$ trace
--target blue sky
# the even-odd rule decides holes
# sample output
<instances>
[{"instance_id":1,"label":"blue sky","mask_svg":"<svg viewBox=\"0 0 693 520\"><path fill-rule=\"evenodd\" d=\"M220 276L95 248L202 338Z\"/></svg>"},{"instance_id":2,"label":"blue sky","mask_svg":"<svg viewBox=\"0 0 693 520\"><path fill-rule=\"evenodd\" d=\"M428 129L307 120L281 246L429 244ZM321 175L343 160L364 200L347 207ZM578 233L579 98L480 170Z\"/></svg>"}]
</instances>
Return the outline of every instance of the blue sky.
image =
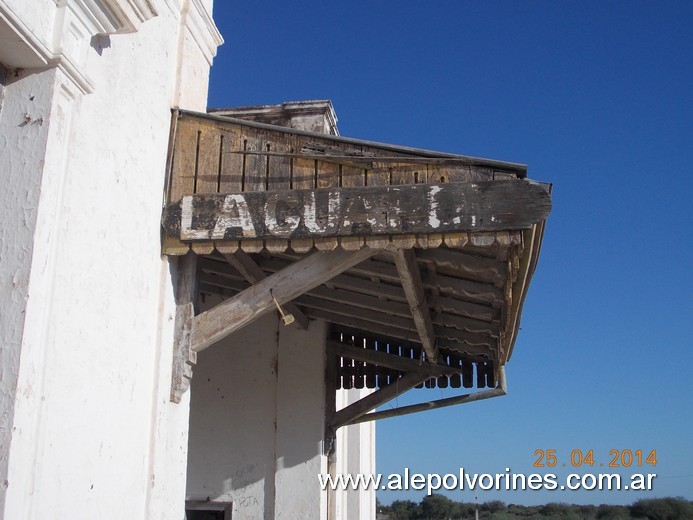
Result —
<instances>
[{"instance_id":1,"label":"blue sky","mask_svg":"<svg viewBox=\"0 0 693 520\"><path fill-rule=\"evenodd\" d=\"M529 164L528 177L554 183L553 204L539 265L526 302L520 335L507 370L509 396L380 422L377 429L377 463L379 472L459 472L534 472L535 449L557 449L560 462L568 462L572 449L594 450L596 463L609 464L609 450L658 450L654 492L544 492L480 493L479 500L501 499L510 503L628 503L647 496L683 496L693 501L693 377L693 291L691 230L693 213L693 2L654 2L467 2L463 1L235 2L216 0L215 20L225 39L212 68L209 103L211 107L280 103L289 100L330 98L337 110L341 135ZM422 493L379 493L380 500L421 499ZM450 493L454 499L472 501L470 492ZM427 398L450 395L435 389Z\"/></svg>"}]
</instances>

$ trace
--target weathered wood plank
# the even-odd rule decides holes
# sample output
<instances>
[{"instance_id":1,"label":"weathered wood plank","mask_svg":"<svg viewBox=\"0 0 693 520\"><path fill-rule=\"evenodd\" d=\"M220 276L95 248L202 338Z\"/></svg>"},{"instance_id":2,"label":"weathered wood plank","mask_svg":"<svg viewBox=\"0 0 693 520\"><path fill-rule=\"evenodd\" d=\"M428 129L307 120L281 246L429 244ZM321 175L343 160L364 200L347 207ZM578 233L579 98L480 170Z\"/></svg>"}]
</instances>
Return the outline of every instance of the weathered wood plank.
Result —
<instances>
[{"instance_id":1,"label":"weathered wood plank","mask_svg":"<svg viewBox=\"0 0 693 520\"><path fill-rule=\"evenodd\" d=\"M436 337L433 327L415 253L413 249L397 250L394 255L396 268L399 274L404 292L410 307L415 324L428 359L433 362L437 361L438 353L436 345Z\"/></svg>"},{"instance_id":2,"label":"weathered wood plank","mask_svg":"<svg viewBox=\"0 0 693 520\"><path fill-rule=\"evenodd\" d=\"M440 275L434 276L427 273L422 276L425 289L431 289L438 287L444 296L433 296L429 299L429 303L432 308L438 309L488 321L498 320L497 308L503 303L503 295L498 289L491 285ZM390 300L403 302L407 301L401 288L387 283L372 282L373 278L391 282L400 282L395 269L382 262L366 261L351 269L349 273L356 273L370 277L371 281L346 274L340 275L329 281L329 285L369 295L386 298ZM287 265L274 259L261 260L261 267L271 272L275 272ZM482 302L492 306L483 305L474 302Z\"/></svg>"},{"instance_id":3,"label":"weathered wood plank","mask_svg":"<svg viewBox=\"0 0 693 520\"><path fill-rule=\"evenodd\" d=\"M275 301L281 305L285 304L336 275L379 252L370 248L364 248L360 251L348 252L337 250L327 253L315 253L262 280L239 294L219 304L215 307L195 317L193 321L191 345L194 351L199 352L217 341L275 309Z\"/></svg>"},{"instance_id":4,"label":"weathered wood plank","mask_svg":"<svg viewBox=\"0 0 693 520\"><path fill-rule=\"evenodd\" d=\"M387 183L390 185L402 185L423 183L427 182L426 175L427 165L395 162L391 161L383 163L381 157L378 162L374 164L374 171L380 169L386 171L388 178ZM416 235L412 233L406 233L401 235L394 235L390 239L395 247L402 249L408 249L416 246Z\"/></svg>"},{"instance_id":5,"label":"weathered wood plank","mask_svg":"<svg viewBox=\"0 0 693 520\"><path fill-rule=\"evenodd\" d=\"M436 233L466 231L487 231L530 228L532 224L544 220L550 211L551 203L549 195L542 186L522 181L491 182L347 188L329 188L314 190L294 190L287 192L251 192L221 195L204 195L184 196L181 202L168 205L163 216L163 226L168 234L186 241L280 238L394 235L417 233Z\"/></svg>"},{"instance_id":6,"label":"weathered wood plank","mask_svg":"<svg viewBox=\"0 0 693 520\"><path fill-rule=\"evenodd\" d=\"M364 185L369 186L386 186L390 184L390 177L389 173L385 168L377 167L373 163L373 168L365 171L364 180ZM369 236L365 238L366 246L373 247L386 248L390 242L390 236Z\"/></svg>"},{"instance_id":7,"label":"weathered wood plank","mask_svg":"<svg viewBox=\"0 0 693 520\"><path fill-rule=\"evenodd\" d=\"M363 334L368 333L388 338L409 342L416 343L420 340L414 328L406 329L382 324L348 315L328 311L322 308L310 308L306 307L305 312L310 318L323 319L331 323L357 329ZM473 356L496 357L496 347L483 344L472 344L465 341L469 335L458 330L455 334L459 340L442 337L438 337L438 348L446 348ZM397 344L391 344L388 348L394 350L400 349ZM490 341L496 343L495 339L491 338Z\"/></svg>"},{"instance_id":8,"label":"weathered wood plank","mask_svg":"<svg viewBox=\"0 0 693 520\"><path fill-rule=\"evenodd\" d=\"M418 255L421 261L435 263L437 272L442 274L476 279L480 281L493 284L497 287L502 287L505 280L505 271L506 267L505 263L492 259L475 256L443 248L420 251Z\"/></svg>"},{"instance_id":9,"label":"weathered wood plank","mask_svg":"<svg viewBox=\"0 0 693 520\"><path fill-rule=\"evenodd\" d=\"M214 194L218 193L219 183L219 163L221 152L221 136L217 129L208 125L202 125L198 128L197 145L197 159L195 180L194 187L195 194ZM214 243L208 241L193 243L192 247L193 252L198 255L208 255L214 251Z\"/></svg>"},{"instance_id":10,"label":"weathered wood plank","mask_svg":"<svg viewBox=\"0 0 693 520\"><path fill-rule=\"evenodd\" d=\"M244 163L242 183L243 192L250 193L267 191L268 166L268 157L263 154L252 154L244 155ZM266 152L268 144L268 134L264 131L253 128L243 127L243 150L249 152ZM248 237L248 240L242 241L238 244L243 250L249 253L260 252L264 247L263 237Z\"/></svg>"},{"instance_id":11,"label":"weathered wood plank","mask_svg":"<svg viewBox=\"0 0 693 520\"><path fill-rule=\"evenodd\" d=\"M214 128L201 127L197 144L198 148L197 175L196 177L195 190L195 194L213 194L218 193L220 180L221 134Z\"/></svg>"},{"instance_id":12,"label":"weathered wood plank","mask_svg":"<svg viewBox=\"0 0 693 520\"><path fill-rule=\"evenodd\" d=\"M168 201L179 201L183 196L193 194L195 186L195 179L197 164L197 153L198 125L193 121L178 117L177 113L173 114L177 119L174 138L174 145L171 164ZM164 237L163 252L170 255L184 255L189 251L190 246L179 241L176 237L169 235Z\"/></svg>"},{"instance_id":13,"label":"weathered wood plank","mask_svg":"<svg viewBox=\"0 0 693 520\"><path fill-rule=\"evenodd\" d=\"M340 176L340 165L329 161L317 161L316 168L316 188L319 190L326 190L330 188L339 188ZM337 247L339 242L335 235L328 234L314 236L314 244L317 249L323 251L330 251ZM329 220L329 208L327 215ZM311 236L310 233L304 236Z\"/></svg>"},{"instance_id":14,"label":"weathered wood plank","mask_svg":"<svg viewBox=\"0 0 693 520\"><path fill-rule=\"evenodd\" d=\"M221 146L222 152L220 170L220 180L219 193L230 193L243 191L243 180L244 156L236 152L243 149L244 143L239 129L230 129L221 133Z\"/></svg>"},{"instance_id":15,"label":"weathered wood plank","mask_svg":"<svg viewBox=\"0 0 693 520\"><path fill-rule=\"evenodd\" d=\"M338 315L347 319L353 318L358 319L364 330L389 330L392 336L411 339L415 337L413 322L408 304L388 301L347 291L328 289L324 287L317 287L297 298L296 302L303 306L306 314L313 316L315 310L328 313L333 320L339 320ZM499 327L497 323L491 323L444 313L434 313L431 317L438 337L470 345L494 348L498 345ZM228 295L227 290L235 294L247 288L246 283L236 279L221 278L205 273L200 281L213 292Z\"/></svg>"},{"instance_id":16,"label":"weathered wood plank","mask_svg":"<svg viewBox=\"0 0 693 520\"><path fill-rule=\"evenodd\" d=\"M365 170L363 167L344 165L340 165L340 186L345 187L360 187L365 186ZM339 241L342 248L346 250L359 250L364 244L364 238L360 236L342 236ZM344 149L345 152L357 155L362 153L361 147L356 147L352 149Z\"/></svg>"},{"instance_id":17,"label":"weathered wood plank","mask_svg":"<svg viewBox=\"0 0 693 520\"><path fill-rule=\"evenodd\" d=\"M185 195L189 195L194 193L197 162L198 125L193 121L183 119L179 119L176 131L174 152L172 164L171 177L169 196L169 201L173 202L178 200Z\"/></svg>"},{"instance_id":18,"label":"weathered wood plank","mask_svg":"<svg viewBox=\"0 0 693 520\"><path fill-rule=\"evenodd\" d=\"M292 179L292 170L291 159L289 155L293 152L293 136L289 135L276 136L272 135L273 140L267 144L270 151L279 152L279 155L274 155L268 156L268 168L267 189L271 191L285 191L291 189ZM288 248L288 239L267 239L265 242L265 248L271 252L285 252Z\"/></svg>"},{"instance_id":19,"label":"weathered wood plank","mask_svg":"<svg viewBox=\"0 0 693 520\"><path fill-rule=\"evenodd\" d=\"M293 158L292 163L292 176L291 189L317 189L316 178L317 161L313 159L306 159L299 156ZM313 247L314 243L312 238L292 238L290 241L291 248L298 253L304 253L310 251ZM300 149L302 142L300 138L294 136L294 149Z\"/></svg>"}]
</instances>

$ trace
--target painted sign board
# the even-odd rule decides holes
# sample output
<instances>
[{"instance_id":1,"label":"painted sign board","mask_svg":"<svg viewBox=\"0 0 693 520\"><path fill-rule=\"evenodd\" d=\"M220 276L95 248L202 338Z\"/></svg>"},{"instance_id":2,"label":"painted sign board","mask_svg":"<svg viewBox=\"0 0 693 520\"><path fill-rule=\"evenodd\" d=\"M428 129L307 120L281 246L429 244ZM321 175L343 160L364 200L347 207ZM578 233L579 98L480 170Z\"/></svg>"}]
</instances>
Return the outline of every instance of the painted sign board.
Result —
<instances>
[{"instance_id":1,"label":"painted sign board","mask_svg":"<svg viewBox=\"0 0 693 520\"><path fill-rule=\"evenodd\" d=\"M424 184L244 192L223 194L189 195L165 207L161 223L167 233L184 241L236 240L253 239L420 234L467 231L477 232L524 229L547 218L552 202L546 185L525 180L494 181Z\"/></svg>"}]
</instances>

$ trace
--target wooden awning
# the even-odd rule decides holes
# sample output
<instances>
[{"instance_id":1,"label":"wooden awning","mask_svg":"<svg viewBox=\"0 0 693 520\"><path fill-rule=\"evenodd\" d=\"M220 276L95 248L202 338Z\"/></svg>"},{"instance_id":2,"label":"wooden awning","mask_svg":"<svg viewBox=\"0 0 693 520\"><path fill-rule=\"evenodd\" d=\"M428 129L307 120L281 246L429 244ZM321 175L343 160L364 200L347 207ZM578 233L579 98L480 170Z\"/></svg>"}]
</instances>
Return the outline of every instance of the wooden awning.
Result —
<instances>
[{"instance_id":1,"label":"wooden awning","mask_svg":"<svg viewBox=\"0 0 693 520\"><path fill-rule=\"evenodd\" d=\"M190 349L197 352L264 313L277 309L295 319L299 327L312 317L333 323L339 333L401 345L398 352L419 348L424 361L457 365L457 373L438 375L471 382L464 359L479 366L476 379L488 387L496 382L498 369L509 359L517 333L522 304L537 261L545 221L551 206L549 185L526 180L526 166L313 133L225 117L174 110L171 137L168 185L162 218L164 255L184 255L190 252L196 257L198 290L228 298L216 308L190 318Z\"/></svg>"}]
</instances>

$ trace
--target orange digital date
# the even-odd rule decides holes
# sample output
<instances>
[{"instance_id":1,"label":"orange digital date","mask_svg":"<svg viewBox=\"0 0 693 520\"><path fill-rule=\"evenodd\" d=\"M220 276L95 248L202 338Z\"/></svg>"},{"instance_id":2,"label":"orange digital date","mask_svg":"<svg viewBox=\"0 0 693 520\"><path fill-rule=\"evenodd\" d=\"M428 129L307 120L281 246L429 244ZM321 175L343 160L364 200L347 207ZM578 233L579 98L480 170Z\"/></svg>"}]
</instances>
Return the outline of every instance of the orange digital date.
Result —
<instances>
[{"instance_id":1,"label":"orange digital date","mask_svg":"<svg viewBox=\"0 0 693 520\"><path fill-rule=\"evenodd\" d=\"M652 449L644 459L644 453L641 449L633 451L628 449L622 450L611 449L609 453L610 460L607 467L630 467L634 465L638 467L645 465L656 466L657 462L656 450ZM537 458L534 463L534 467L556 467L559 463L558 456L555 449L538 449L533 453ZM570 463L572 467L580 467L587 464L591 467L595 465L594 454L592 448L586 452L578 449L573 449L570 454ZM603 462L597 465L603 467ZM566 467L566 462L561 465Z\"/></svg>"}]
</instances>

